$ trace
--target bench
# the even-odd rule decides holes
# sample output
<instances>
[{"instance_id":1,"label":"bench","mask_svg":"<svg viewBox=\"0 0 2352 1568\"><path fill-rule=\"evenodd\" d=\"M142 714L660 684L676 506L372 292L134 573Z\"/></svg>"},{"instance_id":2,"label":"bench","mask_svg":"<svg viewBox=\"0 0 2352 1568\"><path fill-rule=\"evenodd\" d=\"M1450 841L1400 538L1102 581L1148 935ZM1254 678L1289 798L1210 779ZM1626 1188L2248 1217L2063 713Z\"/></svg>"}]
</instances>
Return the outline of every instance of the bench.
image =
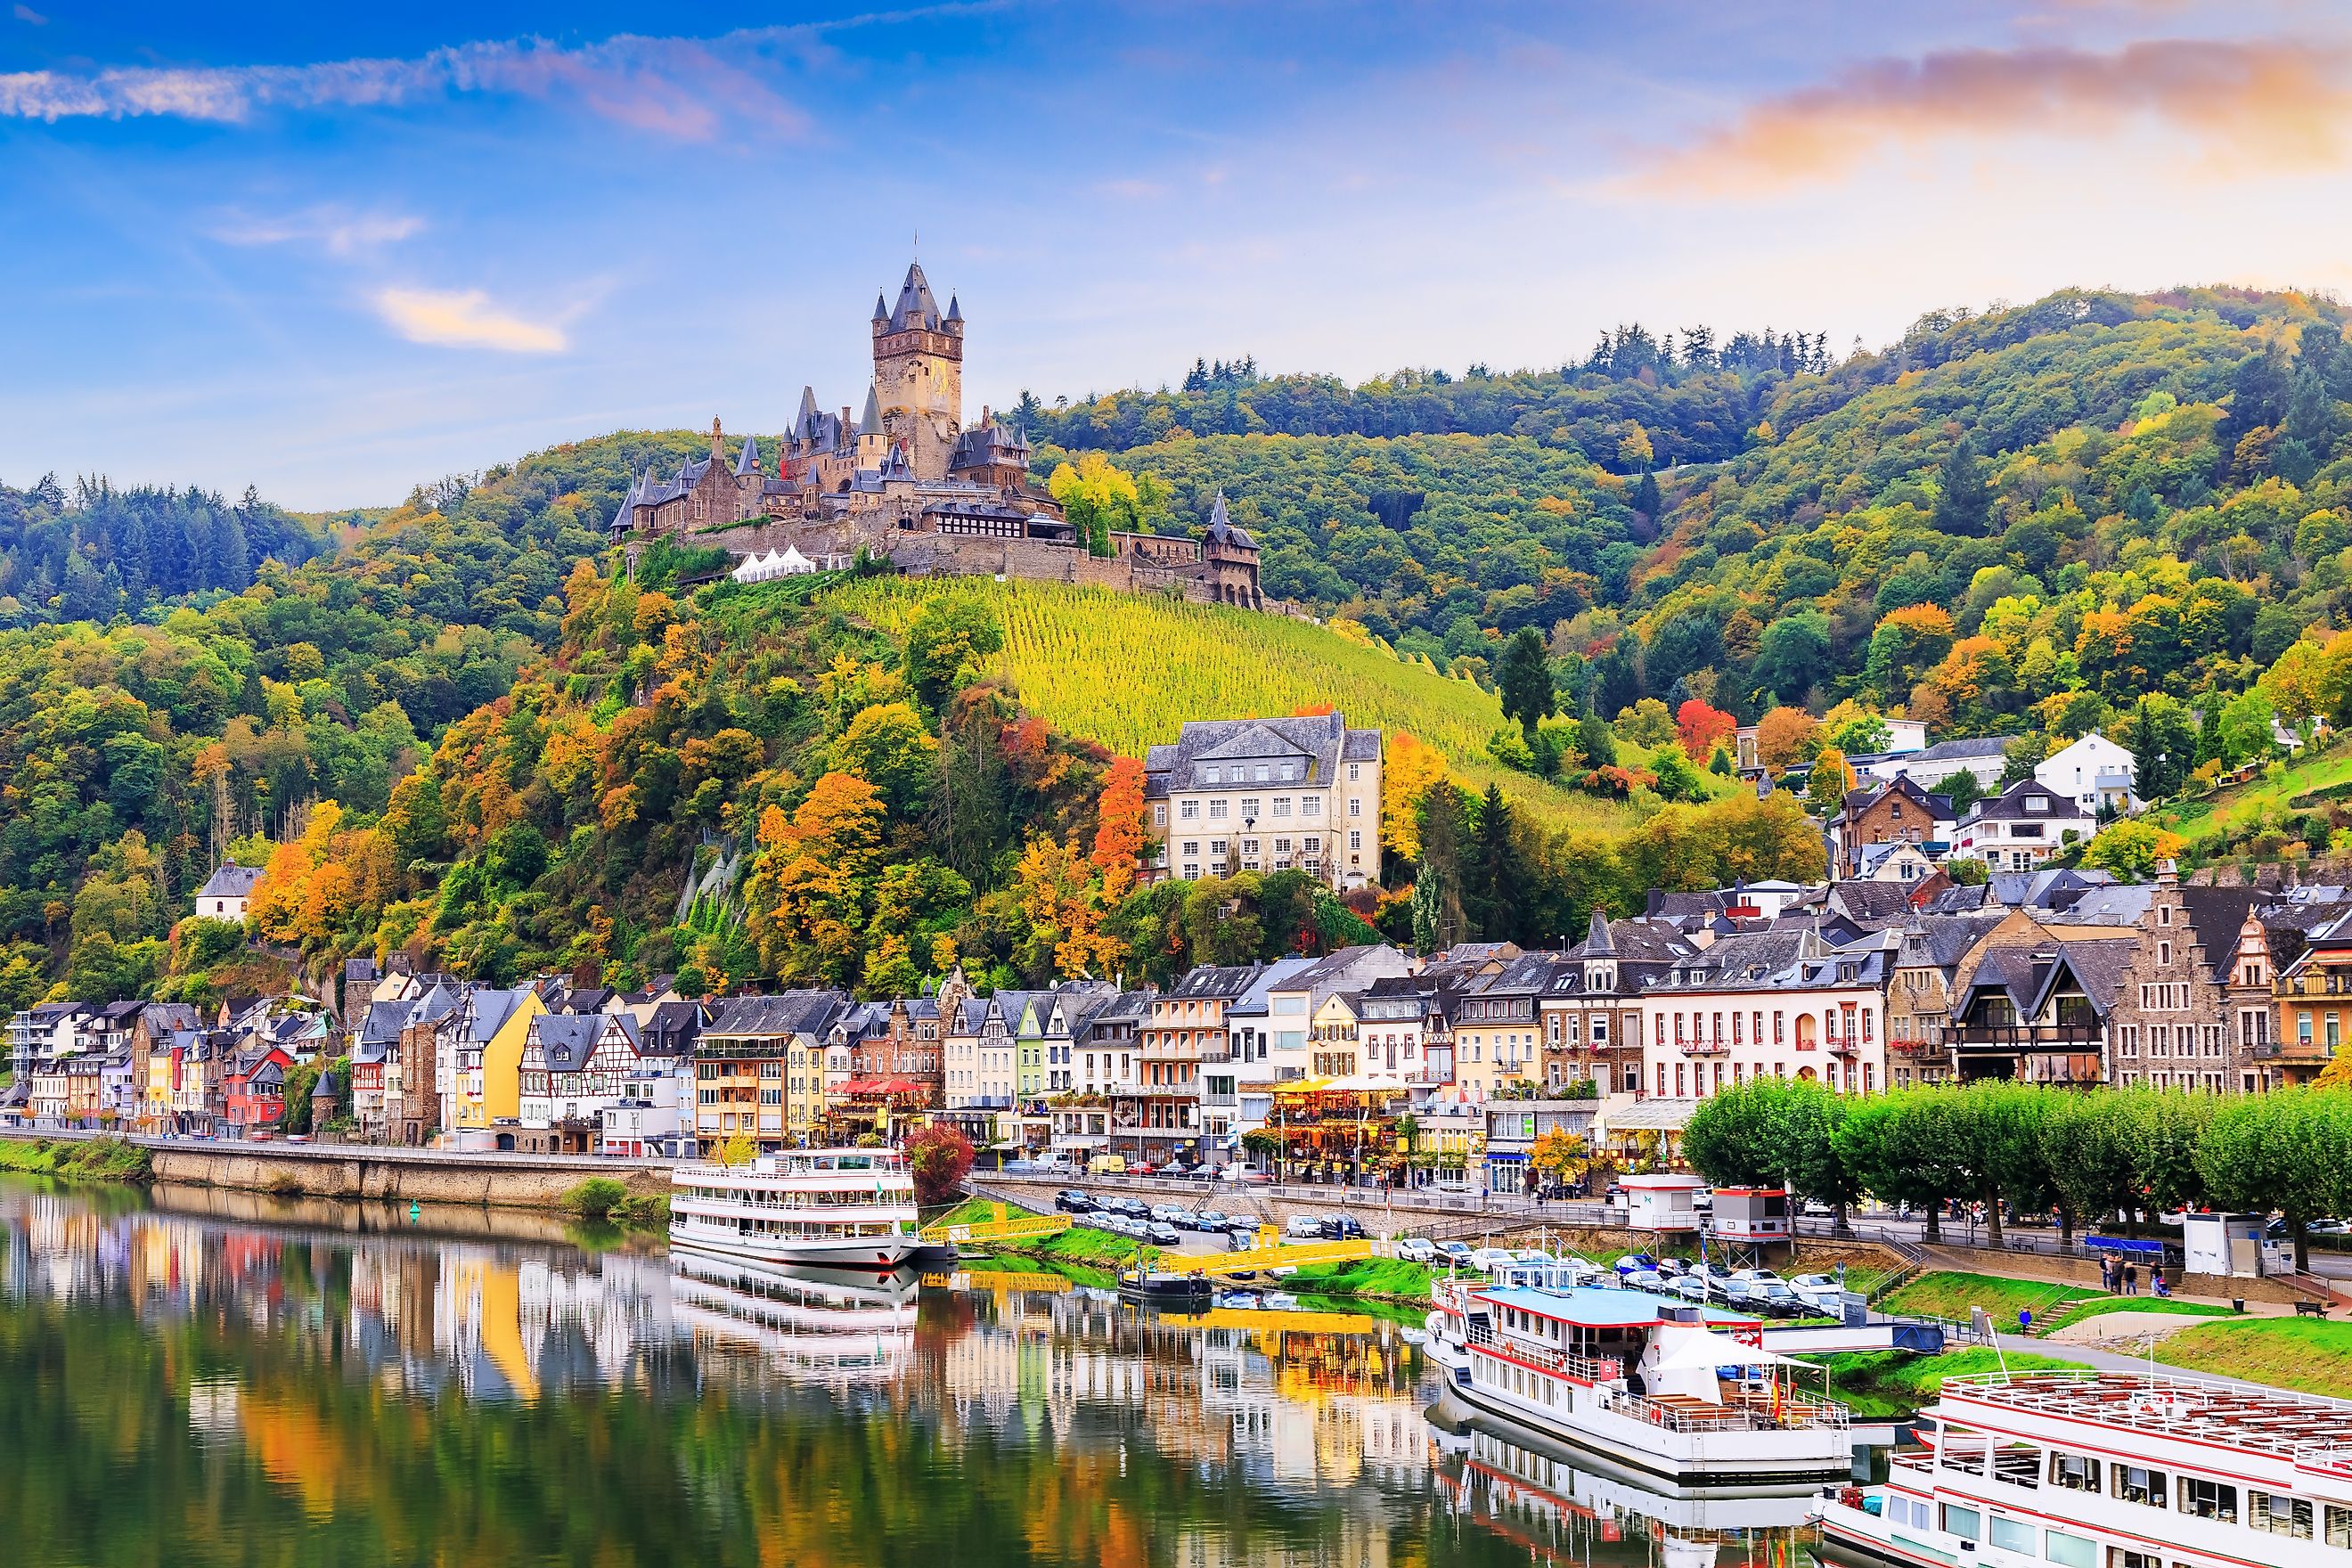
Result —
<instances>
[{"instance_id":1,"label":"bench","mask_svg":"<svg viewBox=\"0 0 2352 1568\"><path fill-rule=\"evenodd\" d=\"M2294 1304L2297 1315L2305 1315L2324 1318L2328 1310L2328 1304L2322 1301L2307 1300L2297 1300Z\"/></svg>"}]
</instances>

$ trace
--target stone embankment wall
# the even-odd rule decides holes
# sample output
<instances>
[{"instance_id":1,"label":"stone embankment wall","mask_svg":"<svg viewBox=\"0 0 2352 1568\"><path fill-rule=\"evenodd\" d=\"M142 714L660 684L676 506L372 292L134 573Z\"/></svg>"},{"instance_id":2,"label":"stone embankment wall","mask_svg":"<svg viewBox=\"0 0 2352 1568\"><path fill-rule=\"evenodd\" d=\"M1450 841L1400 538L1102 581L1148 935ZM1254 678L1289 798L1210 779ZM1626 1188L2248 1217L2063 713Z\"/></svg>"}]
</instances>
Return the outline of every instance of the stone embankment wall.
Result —
<instances>
[{"instance_id":1,"label":"stone embankment wall","mask_svg":"<svg viewBox=\"0 0 2352 1568\"><path fill-rule=\"evenodd\" d=\"M2027 1252L1937 1245L1925 1247L1931 1269L1990 1274L2082 1285L2095 1293L2100 1289L2100 1268L2096 1259L2043 1256ZM2236 1299L2286 1304L2312 1297L2288 1279L2228 1278L2168 1270L2167 1285L2175 1295L2212 1300ZM2141 1261L2139 1289L2143 1294L2153 1294L2146 1264Z\"/></svg>"},{"instance_id":2,"label":"stone embankment wall","mask_svg":"<svg viewBox=\"0 0 2352 1568\"><path fill-rule=\"evenodd\" d=\"M257 1149L251 1146L158 1142L152 1145L154 1179L160 1184L260 1192L284 1196L394 1201L538 1209L556 1208L569 1191L594 1176L620 1181L634 1194L667 1194L670 1189L668 1166L591 1158L456 1153L335 1145Z\"/></svg>"}]
</instances>

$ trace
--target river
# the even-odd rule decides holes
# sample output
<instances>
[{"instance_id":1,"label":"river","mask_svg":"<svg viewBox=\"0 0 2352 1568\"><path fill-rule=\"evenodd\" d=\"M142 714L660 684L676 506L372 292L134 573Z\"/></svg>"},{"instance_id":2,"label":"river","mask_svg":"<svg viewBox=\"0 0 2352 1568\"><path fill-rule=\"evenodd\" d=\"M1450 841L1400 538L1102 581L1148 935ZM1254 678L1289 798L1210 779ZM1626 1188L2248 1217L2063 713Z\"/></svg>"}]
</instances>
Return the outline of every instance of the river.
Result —
<instances>
[{"instance_id":1,"label":"river","mask_svg":"<svg viewBox=\"0 0 2352 1568\"><path fill-rule=\"evenodd\" d=\"M167 1189L150 1194L0 1177L0 1560L19 1568L151 1565L521 1564L980 1568L1022 1563L1151 1566L1567 1563L1675 1568L1804 1568L1794 1500L1666 1500L1495 1431L1428 1420L1423 1363L1401 1324L1367 1317L1163 1317L1047 1277L985 1273L882 1287L754 1275L541 1220Z\"/></svg>"}]
</instances>

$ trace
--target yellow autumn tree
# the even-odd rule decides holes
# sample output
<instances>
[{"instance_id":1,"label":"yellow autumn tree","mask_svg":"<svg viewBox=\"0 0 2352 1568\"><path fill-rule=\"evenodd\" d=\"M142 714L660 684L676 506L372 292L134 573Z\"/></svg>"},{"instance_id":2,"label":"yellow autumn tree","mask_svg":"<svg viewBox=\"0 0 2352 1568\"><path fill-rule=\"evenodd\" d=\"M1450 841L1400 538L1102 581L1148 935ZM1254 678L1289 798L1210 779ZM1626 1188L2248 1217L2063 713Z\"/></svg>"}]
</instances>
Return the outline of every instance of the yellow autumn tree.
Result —
<instances>
[{"instance_id":1,"label":"yellow autumn tree","mask_svg":"<svg viewBox=\"0 0 2352 1568\"><path fill-rule=\"evenodd\" d=\"M1428 790L1448 775L1444 753L1400 730L1390 738L1382 772L1381 829L1386 847L1396 855L1417 860L1420 851L1418 809Z\"/></svg>"},{"instance_id":2,"label":"yellow autumn tree","mask_svg":"<svg viewBox=\"0 0 2352 1568\"><path fill-rule=\"evenodd\" d=\"M863 971L870 888L881 854L885 804L874 785L854 775L836 772L821 776L791 818L772 805L761 813L751 879L746 882L747 924L763 965L772 974L791 982L853 983Z\"/></svg>"},{"instance_id":3,"label":"yellow autumn tree","mask_svg":"<svg viewBox=\"0 0 2352 1568\"><path fill-rule=\"evenodd\" d=\"M1150 846L1145 795L1146 773L1142 763L1132 757L1117 757L1107 772L1098 805L1097 827L1090 862L1101 879L1101 900L1106 907L1115 907L1135 885L1139 860Z\"/></svg>"}]
</instances>

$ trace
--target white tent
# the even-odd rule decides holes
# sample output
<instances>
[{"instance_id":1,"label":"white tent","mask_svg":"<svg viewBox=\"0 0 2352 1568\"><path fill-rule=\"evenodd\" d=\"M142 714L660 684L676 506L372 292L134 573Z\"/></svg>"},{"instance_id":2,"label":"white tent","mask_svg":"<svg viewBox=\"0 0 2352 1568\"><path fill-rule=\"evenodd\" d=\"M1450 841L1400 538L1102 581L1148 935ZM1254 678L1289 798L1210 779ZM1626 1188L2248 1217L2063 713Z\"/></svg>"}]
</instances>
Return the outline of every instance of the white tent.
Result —
<instances>
[{"instance_id":1,"label":"white tent","mask_svg":"<svg viewBox=\"0 0 2352 1568\"><path fill-rule=\"evenodd\" d=\"M1690 1329L1675 1335L1671 1345L1662 1346L1657 1369L1663 1372L1727 1366L1778 1366L1812 1370L1804 1363L1759 1346L1747 1345L1728 1337L1701 1329Z\"/></svg>"},{"instance_id":2,"label":"white tent","mask_svg":"<svg viewBox=\"0 0 2352 1568\"><path fill-rule=\"evenodd\" d=\"M815 564L797 551L795 546L788 544L781 557L771 555L777 563L777 573L781 575L811 574L818 570Z\"/></svg>"}]
</instances>

